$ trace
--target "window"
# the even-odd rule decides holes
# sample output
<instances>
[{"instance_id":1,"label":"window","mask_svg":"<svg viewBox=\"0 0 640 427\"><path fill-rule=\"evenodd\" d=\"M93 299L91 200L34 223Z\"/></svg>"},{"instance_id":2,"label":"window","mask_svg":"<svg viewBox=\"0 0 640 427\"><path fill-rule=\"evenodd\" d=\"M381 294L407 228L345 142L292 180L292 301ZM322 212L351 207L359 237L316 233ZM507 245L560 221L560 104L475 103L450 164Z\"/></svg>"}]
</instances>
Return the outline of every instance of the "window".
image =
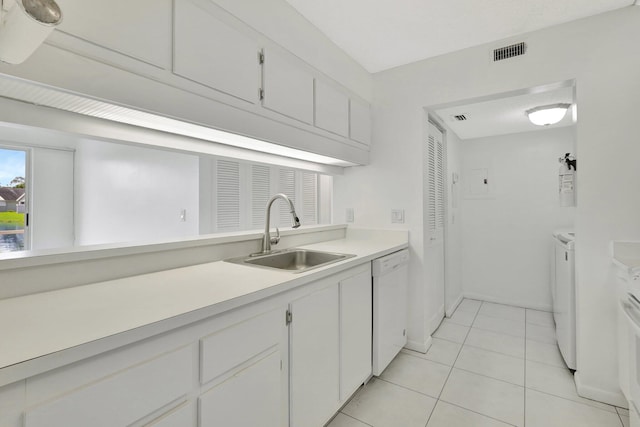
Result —
<instances>
[{"instance_id":1,"label":"window","mask_svg":"<svg viewBox=\"0 0 640 427\"><path fill-rule=\"evenodd\" d=\"M314 172L294 170L290 168L223 159L213 159L213 173L214 181L212 199L214 206L215 216L212 220L212 232L228 232L264 228L265 209L270 197L277 193L283 193L289 197L294 204L302 225L312 225L331 222L328 214L319 212L319 196L330 197L331 185L322 185L318 174ZM291 224L288 205L281 201L276 201L271 211L271 227L289 228Z\"/></svg>"},{"instance_id":2,"label":"window","mask_svg":"<svg viewBox=\"0 0 640 427\"><path fill-rule=\"evenodd\" d=\"M23 150L16 150L5 148L0 148L0 253L18 251L28 249L28 239L25 239L26 227L26 221L27 195L26 190L27 152Z\"/></svg>"}]
</instances>

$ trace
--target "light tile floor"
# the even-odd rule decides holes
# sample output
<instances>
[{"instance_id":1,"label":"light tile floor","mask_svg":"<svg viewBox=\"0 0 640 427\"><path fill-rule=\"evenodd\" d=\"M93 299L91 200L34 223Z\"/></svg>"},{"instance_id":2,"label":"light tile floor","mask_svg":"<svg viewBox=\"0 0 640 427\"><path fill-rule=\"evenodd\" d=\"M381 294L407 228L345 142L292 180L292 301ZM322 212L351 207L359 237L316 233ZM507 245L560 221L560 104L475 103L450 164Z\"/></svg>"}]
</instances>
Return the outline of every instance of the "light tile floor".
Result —
<instances>
[{"instance_id":1,"label":"light tile floor","mask_svg":"<svg viewBox=\"0 0 640 427\"><path fill-rule=\"evenodd\" d=\"M379 378L375 378L362 388L327 427L601 427L629 427L628 411L578 396L573 379L560 354L555 339L552 314L546 312L465 299L450 318L444 320L433 336L433 343L426 355L405 349L399 354Z\"/></svg>"}]
</instances>

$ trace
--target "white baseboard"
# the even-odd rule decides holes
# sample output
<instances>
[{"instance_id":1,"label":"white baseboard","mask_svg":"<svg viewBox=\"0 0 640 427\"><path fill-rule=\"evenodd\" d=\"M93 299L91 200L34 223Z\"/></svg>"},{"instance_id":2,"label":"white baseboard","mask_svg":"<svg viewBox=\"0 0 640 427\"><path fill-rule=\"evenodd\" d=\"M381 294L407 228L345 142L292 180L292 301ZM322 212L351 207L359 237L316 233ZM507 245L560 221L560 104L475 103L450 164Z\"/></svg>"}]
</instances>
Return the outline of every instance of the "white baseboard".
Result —
<instances>
[{"instance_id":1,"label":"white baseboard","mask_svg":"<svg viewBox=\"0 0 640 427\"><path fill-rule=\"evenodd\" d=\"M615 391L603 390L585 385L581 380L581 376L577 370L574 375L574 379L576 384L577 393L582 397L598 401L624 408L628 407L628 403L621 390Z\"/></svg>"},{"instance_id":2,"label":"white baseboard","mask_svg":"<svg viewBox=\"0 0 640 427\"><path fill-rule=\"evenodd\" d=\"M444 302L437 310L434 314L427 322L426 326L428 335L432 335L439 326L444 318L445 314Z\"/></svg>"},{"instance_id":3,"label":"white baseboard","mask_svg":"<svg viewBox=\"0 0 640 427\"><path fill-rule=\"evenodd\" d=\"M491 296L468 292L464 292L464 298L472 299L502 304L525 308L533 309L538 310L550 312L552 311L552 306L547 304L538 304L532 303L528 301L514 300L510 300L510 299Z\"/></svg>"},{"instance_id":4,"label":"white baseboard","mask_svg":"<svg viewBox=\"0 0 640 427\"><path fill-rule=\"evenodd\" d=\"M430 335L426 340L425 342L421 342L410 340L409 339L404 347L410 350L422 353L426 353L431 346L432 344L432 339Z\"/></svg>"},{"instance_id":5,"label":"white baseboard","mask_svg":"<svg viewBox=\"0 0 640 427\"><path fill-rule=\"evenodd\" d=\"M445 313L446 317L451 317L457 308L464 298L462 292L453 303L447 308L446 307Z\"/></svg>"}]
</instances>

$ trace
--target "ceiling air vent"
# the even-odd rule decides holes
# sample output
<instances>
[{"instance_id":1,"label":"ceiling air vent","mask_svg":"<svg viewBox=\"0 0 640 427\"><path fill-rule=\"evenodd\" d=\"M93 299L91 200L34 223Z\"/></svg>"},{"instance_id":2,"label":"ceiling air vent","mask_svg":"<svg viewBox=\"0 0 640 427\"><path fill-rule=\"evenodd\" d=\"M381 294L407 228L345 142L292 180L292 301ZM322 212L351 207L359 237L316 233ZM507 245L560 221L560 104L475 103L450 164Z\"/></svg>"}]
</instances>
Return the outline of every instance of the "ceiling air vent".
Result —
<instances>
[{"instance_id":1,"label":"ceiling air vent","mask_svg":"<svg viewBox=\"0 0 640 427\"><path fill-rule=\"evenodd\" d=\"M467 117L463 114L459 114L461 115L454 115L453 118L457 121L463 121L467 120Z\"/></svg>"},{"instance_id":2,"label":"ceiling air vent","mask_svg":"<svg viewBox=\"0 0 640 427\"><path fill-rule=\"evenodd\" d=\"M503 60L522 55L526 54L526 44L523 42L511 45L500 48L494 49L493 58L494 62Z\"/></svg>"}]
</instances>

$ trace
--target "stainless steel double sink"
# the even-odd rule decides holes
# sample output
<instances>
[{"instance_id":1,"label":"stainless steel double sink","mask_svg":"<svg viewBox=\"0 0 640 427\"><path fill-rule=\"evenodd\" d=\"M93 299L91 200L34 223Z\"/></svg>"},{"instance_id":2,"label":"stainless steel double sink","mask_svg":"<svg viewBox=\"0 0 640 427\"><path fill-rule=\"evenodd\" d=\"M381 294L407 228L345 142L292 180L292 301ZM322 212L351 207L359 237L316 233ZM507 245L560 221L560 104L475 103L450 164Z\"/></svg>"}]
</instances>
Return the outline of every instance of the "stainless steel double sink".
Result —
<instances>
[{"instance_id":1,"label":"stainless steel double sink","mask_svg":"<svg viewBox=\"0 0 640 427\"><path fill-rule=\"evenodd\" d=\"M248 256L233 258L224 261L243 265L289 271L296 273L304 272L314 268L320 267L341 261L350 258L357 256L355 255L293 248L264 255Z\"/></svg>"}]
</instances>

